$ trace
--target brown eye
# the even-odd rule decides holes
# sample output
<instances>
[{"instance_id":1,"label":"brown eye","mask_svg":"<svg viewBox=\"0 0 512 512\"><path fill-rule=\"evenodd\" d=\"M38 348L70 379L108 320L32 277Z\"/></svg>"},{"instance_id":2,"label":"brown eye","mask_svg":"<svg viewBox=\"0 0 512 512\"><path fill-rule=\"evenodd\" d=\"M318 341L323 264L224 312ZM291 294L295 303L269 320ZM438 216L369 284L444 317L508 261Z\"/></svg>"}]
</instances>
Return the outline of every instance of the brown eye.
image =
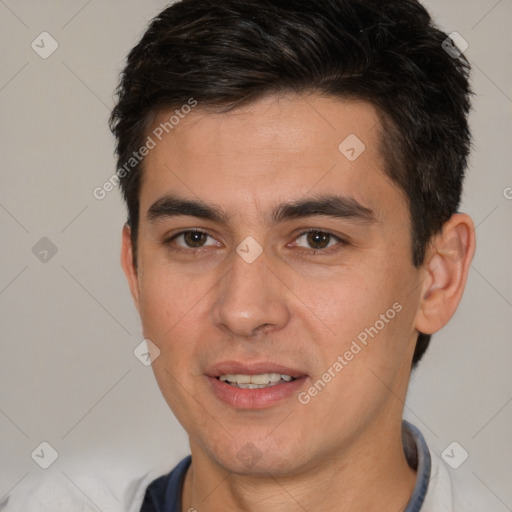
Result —
<instances>
[{"instance_id":1,"label":"brown eye","mask_svg":"<svg viewBox=\"0 0 512 512\"><path fill-rule=\"evenodd\" d=\"M329 244L331 237L331 235L327 233L318 231L312 231L307 234L307 240L310 245L313 249L321 249L326 248Z\"/></svg>"},{"instance_id":2,"label":"brown eye","mask_svg":"<svg viewBox=\"0 0 512 512\"><path fill-rule=\"evenodd\" d=\"M186 244L190 247L201 247L205 242L208 236L205 233L197 231L190 231L184 234L184 240Z\"/></svg>"},{"instance_id":3,"label":"brown eye","mask_svg":"<svg viewBox=\"0 0 512 512\"><path fill-rule=\"evenodd\" d=\"M302 234L296 238L295 242L297 246L313 250L321 250L329 248L340 243L343 245L344 241L337 236L331 233L319 230L311 230Z\"/></svg>"},{"instance_id":4,"label":"brown eye","mask_svg":"<svg viewBox=\"0 0 512 512\"><path fill-rule=\"evenodd\" d=\"M195 230L190 230L188 231L184 231L174 236L170 241L175 243L178 246L184 248L201 248L210 245L218 245L218 243L210 236L206 233L201 231ZM213 240L213 244L211 243L207 243L209 238Z\"/></svg>"}]
</instances>

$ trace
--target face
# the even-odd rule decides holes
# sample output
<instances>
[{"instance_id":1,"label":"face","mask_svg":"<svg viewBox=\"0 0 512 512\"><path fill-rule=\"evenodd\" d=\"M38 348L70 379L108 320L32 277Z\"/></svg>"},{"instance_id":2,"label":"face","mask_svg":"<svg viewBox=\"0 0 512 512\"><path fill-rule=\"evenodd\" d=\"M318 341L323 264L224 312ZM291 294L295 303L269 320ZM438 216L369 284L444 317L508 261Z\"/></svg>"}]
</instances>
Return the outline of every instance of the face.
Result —
<instances>
[{"instance_id":1,"label":"face","mask_svg":"<svg viewBox=\"0 0 512 512\"><path fill-rule=\"evenodd\" d=\"M166 401L189 434L192 449L224 468L239 473L289 474L313 467L335 454L348 453L370 433L400 422L403 404L396 397L405 395L416 336L415 321L418 305L420 274L412 264L409 214L404 194L385 175L379 144L379 116L369 104L317 96L271 96L232 112L214 114L195 109L157 143L146 157L141 191L137 270L129 269L129 232L125 232L125 266L146 337L161 351L153 363L154 373ZM169 119L167 111L156 118L155 127Z\"/></svg>"}]
</instances>

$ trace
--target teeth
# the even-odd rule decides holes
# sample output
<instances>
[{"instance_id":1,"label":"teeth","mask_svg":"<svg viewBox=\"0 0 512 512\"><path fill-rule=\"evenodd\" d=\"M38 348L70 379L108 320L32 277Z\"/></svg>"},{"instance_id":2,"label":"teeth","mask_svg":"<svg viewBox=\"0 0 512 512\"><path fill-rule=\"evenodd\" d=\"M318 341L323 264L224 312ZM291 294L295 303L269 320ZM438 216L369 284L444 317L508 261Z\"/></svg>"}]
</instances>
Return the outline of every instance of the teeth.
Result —
<instances>
[{"instance_id":1,"label":"teeth","mask_svg":"<svg viewBox=\"0 0 512 512\"><path fill-rule=\"evenodd\" d=\"M241 388L248 389L253 389L275 385L281 381L289 382L294 379L288 375L276 373L266 373L264 374L255 375L229 374L222 375L218 378L222 381Z\"/></svg>"},{"instance_id":2,"label":"teeth","mask_svg":"<svg viewBox=\"0 0 512 512\"><path fill-rule=\"evenodd\" d=\"M260 375L255 375L251 376L251 381L250 379L251 384L256 384L265 385L273 382L271 376L273 376L277 374L262 374ZM277 375L279 381L280 379L280 375Z\"/></svg>"}]
</instances>

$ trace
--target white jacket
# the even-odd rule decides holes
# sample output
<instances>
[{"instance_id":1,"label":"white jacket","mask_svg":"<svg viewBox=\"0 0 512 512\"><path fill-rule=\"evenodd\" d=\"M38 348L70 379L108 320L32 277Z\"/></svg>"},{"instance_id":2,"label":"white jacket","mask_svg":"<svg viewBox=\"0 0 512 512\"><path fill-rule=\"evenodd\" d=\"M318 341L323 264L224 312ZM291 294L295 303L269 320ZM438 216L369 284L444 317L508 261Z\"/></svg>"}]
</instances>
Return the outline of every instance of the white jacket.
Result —
<instances>
[{"instance_id":1,"label":"white jacket","mask_svg":"<svg viewBox=\"0 0 512 512\"><path fill-rule=\"evenodd\" d=\"M116 471L115 473L71 478L63 472L34 486L34 484L18 485L9 496L0 501L0 512L98 512L98 508L103 512L139 512L147 486L157 475L147 475L135 477L122 471ZM506 512L511 510L483 483L475 475L456 469L452 469L440 458L429 450L431 462L430 479L421 512Z\"/></svg>"}]
</instances>

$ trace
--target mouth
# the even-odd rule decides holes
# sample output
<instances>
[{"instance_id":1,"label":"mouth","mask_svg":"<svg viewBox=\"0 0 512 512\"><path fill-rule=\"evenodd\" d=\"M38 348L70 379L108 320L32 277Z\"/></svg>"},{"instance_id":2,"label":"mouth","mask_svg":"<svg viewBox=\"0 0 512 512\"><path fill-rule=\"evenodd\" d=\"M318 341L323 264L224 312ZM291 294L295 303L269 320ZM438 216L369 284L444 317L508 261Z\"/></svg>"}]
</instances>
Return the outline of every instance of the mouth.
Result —
<instances>
[{"instance_id":1,"label":"mouth","mask_svg":"<svg viewBox=\"0 0 512 512\"><path fill-rule=\"evenodd\" d=\"M226 374L220 375L217 379L230 385L242 389L261 389L296 380L295 378L287 374L273 373L263 373L261 374L252 375L242 374Z\"/></svg>"},{"instance_id":2,"label":"mouth","mask_svg":"<svg viewBox=\"0 0 512 512\"><path fill-rule=\"evenodd\" d=\"M285 400L296 395L305 384L308 377L304 372L293 368L268 362L260 362L244 363L228 361L210 367L206 373L212 393L225 404L238 409L261 409L280 404Z\"/></svg>"}]
</instances>

